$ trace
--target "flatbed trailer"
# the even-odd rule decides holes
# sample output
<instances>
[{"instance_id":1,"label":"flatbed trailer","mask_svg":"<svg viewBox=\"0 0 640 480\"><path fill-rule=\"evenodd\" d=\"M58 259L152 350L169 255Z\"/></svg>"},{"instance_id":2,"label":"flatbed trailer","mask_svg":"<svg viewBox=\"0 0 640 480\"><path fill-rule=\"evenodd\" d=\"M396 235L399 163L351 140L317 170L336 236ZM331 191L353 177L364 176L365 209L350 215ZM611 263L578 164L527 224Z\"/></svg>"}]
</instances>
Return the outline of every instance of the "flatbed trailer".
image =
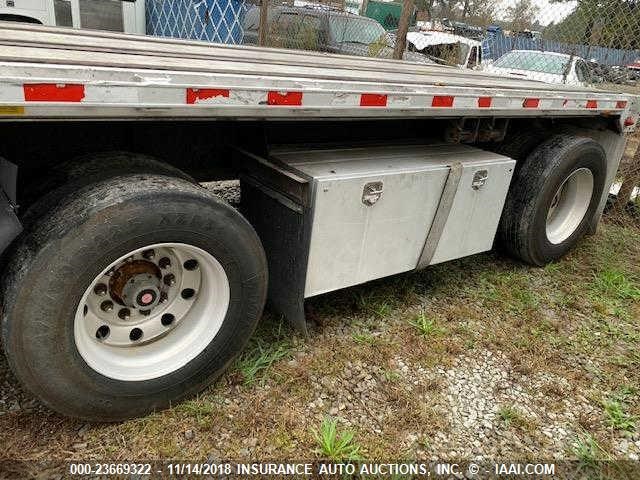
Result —
<instances>
[{"instance_id":1,"label":"flatbed trailer","mask_svg":"<svg viewBox=\"0 0 640 480\"><path fill-rule=\"evenodd\" d=\"M266 298L298 329L306 333L304 298L492 249L496 241L513 257L538 266L557 260L597 226L629 134L637 127L640 103L633 95L545 83L435 65L256 47L220 45L109 33L3 23L0 28L0 246L4 252L2 338L9 363L19 379L47 405L65 414L92 420L118 420L162 408L201 389L220 375L245 345L261 315ZM198 182L239 178L242 202L234 208L203 189Z\"/></svg>"}]
</instances>

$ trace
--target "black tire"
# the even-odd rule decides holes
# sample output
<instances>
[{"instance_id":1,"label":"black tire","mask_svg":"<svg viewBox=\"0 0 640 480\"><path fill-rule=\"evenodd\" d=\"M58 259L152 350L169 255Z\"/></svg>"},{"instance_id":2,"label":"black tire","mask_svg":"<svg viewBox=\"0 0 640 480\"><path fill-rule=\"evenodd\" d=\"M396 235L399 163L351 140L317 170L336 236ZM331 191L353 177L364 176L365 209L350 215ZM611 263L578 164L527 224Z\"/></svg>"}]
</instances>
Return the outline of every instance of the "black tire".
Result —
<instances>
[{"instance_id":1,"label":"black tire","mask_svg":"<svg viewBox=\"0 0 640 480\"><path fill-rule=\"evenodd\" d=\"M543 266L562 257L572 249L585 234L599 204L603 192L606 175L606 160L605 153L600 145L592 139L563 134L552 137L534 149L516 171L505 204L499 230L500 244L513 256L527 263L538 266ZM556 194L567 178L574 172L583 168L588 169L593 177L593 188L588 207L581 221L569 236L561 242L552 243L547 236L547 215Z\"/></svg>"},{"instance_id":2,"label":"black tire","mask_svg":"<svg viewBox=\"0 0 640 480\"><path fill-rule=\"evenodd\" d=\"M41 179L25 188L25 196L24 203L27 209L21 219L26 229L46 213L52 206L56 205L76 191L86 186L120 176L134 173L162 175L183 179L195 183L192 177L180 170L168 164L151 157L141 154L118 151L111 151L84 155L58 165L45 179Z\"/></svg>"},{"instance_id":3,"label":"black tire","mask_svg":"<svg viewBox=\"0 0 640 480\"><path fill-rule=\"evenodd\" d=\"M531 153L536 148L544 141L550 137L549 131L539 129L533 129L531 130L521 130L511 133L500 143L493 150L497 153L511 158L517 161L516 170Z\"/></svg>"},{"instance_id":4,"label":"black tire","mask_svg":"<svg viewBox=\"0 0 640 480\"><path fill-rule=\"evenodd\" d=\"M3 282L2 340L9 363L17 378L46 405L63 414L91 421L117 421L165 408L203 389L222 373L246 344L261 315L266 296L267 278L266 258L261 244L251 225L236 211L202 188L184 180L161 176L129 175L92 185L74 193L35 225L13 252ZM74 340L74 319L77 306L84 292L96 276L116 259L135 249L161 242L188 243L213 255L222 266L228 279L230 295L229 306L218 333L204 350L188 363L177 370L150 380L122 381L106 377L89 367L80 354Z\"/></svg>"}]
</instances>

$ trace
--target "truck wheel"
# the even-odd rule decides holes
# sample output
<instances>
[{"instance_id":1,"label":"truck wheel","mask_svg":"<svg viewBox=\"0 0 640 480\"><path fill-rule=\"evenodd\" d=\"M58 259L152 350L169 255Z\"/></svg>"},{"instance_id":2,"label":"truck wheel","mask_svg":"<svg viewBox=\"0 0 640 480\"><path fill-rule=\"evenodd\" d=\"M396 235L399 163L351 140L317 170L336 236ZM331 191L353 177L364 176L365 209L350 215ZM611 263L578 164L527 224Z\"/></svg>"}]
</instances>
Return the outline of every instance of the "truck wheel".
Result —
<instances>
[{"instance_id":1,"label":"truck wheel","mask_svg":"<svg viewBox=\"0 0 640 480\"><path fill-rule=\"evenodd\" d=\"M546 130L538 129L521 130L511 134L493 149L497 153L509 157L517 161L516 168L523 162L532 151L546 139L549 138L549 134Z\"/></svg>"},{"instance_id":2,"label":"truck wheel","mask_svg":"<svg viewBox=\"0 0 640 480\"><path fill-rule=\"evenodd\" d=\"M188 174L166 163L142 154L118 151L96 153L84 155L59 165L44 179L39 179L24 189L28 197L23 201L28 207L21 219L26 228L36 221L52 207L71 194L84 186L119 176L138 173L164 175L195 182Z\"/></svg>"},{"instance_id":3,"label":"truck wheel","mask_svg":"<svg viewBox=\"0 0 640 480\"><path fill-rule=\"evenodd\" d=\"M537 147L527 158L517 170L505 204L500 227L500 241L510 254L530 264L542 266L560 258L573 248L586 232L602 195L606 174L606 158L602 147L592 139L563 134L554 136Z\"/></svg>"},{"instance_id":4,"label":"truck wheel","mask_svg":"<svg viewBox=\"0 0 640 480\"><path fill-rule=\"evenodd\" d=\"M159 410L199 391L221 374L246 344L262 312L266 294L267 272L265 254L255 231L241 215L202 188L184 180L161 176L130 175L87 186L69 197L40 220L22 240L10 259L3 287L2 338L8 361L19 380L48 406L64 414L92 421L115 421Z\"/></svg>"}]
</instances>

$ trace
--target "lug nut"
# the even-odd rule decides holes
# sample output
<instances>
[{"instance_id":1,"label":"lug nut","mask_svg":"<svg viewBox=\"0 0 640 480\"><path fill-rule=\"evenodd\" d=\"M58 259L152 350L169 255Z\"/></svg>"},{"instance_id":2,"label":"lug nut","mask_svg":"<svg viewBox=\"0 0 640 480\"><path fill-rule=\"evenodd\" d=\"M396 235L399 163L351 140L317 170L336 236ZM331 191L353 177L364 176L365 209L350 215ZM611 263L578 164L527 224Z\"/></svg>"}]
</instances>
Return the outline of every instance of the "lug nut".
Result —
<instances>
[{"instance_id":1,"label":"lug nut","mask_svg":"<svg viewBox=\"0 0 640 480\"><path fill-rule=\"evenodd\" d=\"M163 282L164 280L165 285L170 286L171 286L175 285L176 281L175 276L172 274L167 274L169 275L164 276Z\"/></svg>"},{"instance_id":2,"label":"lug nut","mask_svg":"<svg viewBox=\"0 0 640 480\"><path fill-rule=\"evenodd\" d=\"M118 313L118 317L123 320L127 320L130 317L131 313L129 309L127 308L121 308Z\"/></svg>"},{"instance_id":3,"label":"lug nut","mask_svg":"<svg viewBox=\"0 0 640 480\"><path fill-rule=\"evenodd\" d=\"M113 302L106 300L107 301L103 301L100 306L101 310L105 312L109 312L113 310Z\"/></svg>"},{"instance_id":4,"label":"lug nut","mask_svg":"<svg viewBox=\"0 0 640 480\"><path fill-rule=\"evenodd\" d=\"M96 334L96 338L99 340L104 340L109 336L110 330L108 326L104 325L102 325L97 329Z\"/></svg>"},{"instance_id":5,"label":"lug nut","mask_svg":"<svg viewBox=\"0 0 640 480\"><path fill-rule=\"evenodd\" d=\"M159 303L164 303L168 300L168 296L166 292L161 292L160 296Z\"/></svg>"},{"instance_id":6,"label":"lug nut","mask_svg":"<svg viewBox=\"0 0 640 480\"><path fill-rule=\"evenodd\" d=\"M130 333L129 337L131 341L137 341L141 339L143 335L143 331L139 328L135 328L130 331Z\"/></svg>"},{"instance_id":7,"label":"lug nut","mask_svg":"<svg viewBox=\"0 0 640 480\"><path fill-rule=\"evenodd\" d=\"M168 313L166 313L162 315L161 320L161 324L164 326L168 326L172 324L175 319L175 315Z\"/></svg>"},{"instance_id":8,"label":"lug nut","mask_svg":"<svg viewBox=\"0 0 640 480\"><path fill-rule=\"evenodd\" d=\"M183 265L184 268L189 271L192 271L198 268L198 264L197 260L193 259L188 259L190 260L185 261Z\"/></svg>"},{"instance_id":9,"label":"lug nut","mask_svg":"<svg viewBox=\"0 0 640 480\"><path fill-rule=\"evenodd\" d=\"M142 255L144 259L150 260L154 258L155 258L155 251L152 249L145 251Z\"/></svg>"},{"instance_id":10,"label":"lug nut","mask_svg":"<svg viewBox=\"0 0 640 480\"><path fill-rule=\"evenodd\" d=\"M159 260L158 264L162 270L170 267L171 266L171 262L169 258L168 257L164 257Z\"/></svg>"},{"instance_id":11,"label":"lug nut","mask_svg":"<svg viewBox=\"0 0 640 480\"><path fill-rule=\"evenodd\" d=\"M106 294L108 290L106 285L102 283L98 284L94 287L94 293L97 295L102 296L106 295Z\"/></svg>"}]
</instances>

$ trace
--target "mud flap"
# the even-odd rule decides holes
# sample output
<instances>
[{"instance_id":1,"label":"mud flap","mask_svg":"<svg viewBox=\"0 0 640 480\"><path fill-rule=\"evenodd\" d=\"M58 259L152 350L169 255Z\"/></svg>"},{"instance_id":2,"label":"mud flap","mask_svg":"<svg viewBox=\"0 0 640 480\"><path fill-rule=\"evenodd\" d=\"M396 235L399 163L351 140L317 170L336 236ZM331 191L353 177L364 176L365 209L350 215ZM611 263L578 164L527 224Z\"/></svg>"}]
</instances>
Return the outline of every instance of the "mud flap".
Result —
<instances>
[{"instance_id":1,"label":"mud flap","mask_svg":"<svg viewBox=\"0 0 640 480\"><path fill-rule=\"evenodd\" d=\"M241 176L241 211L257 232L263 245L268 260L269 276L268 301L276 311L284 316L292 326L305 335L308 333L304 307L304 298L311 229L308 200L310 196L308 190L310 186L306 180L283 170L263 159L244 151L240 151L238 160L248 167Z\"/></svg>"},{"instance_id":2,"label":"mud flap","mask_svg":"<svg viewBox=\"0 0 640 480\"><path fill-rule=\"evenodd\" d=\"M21 223L17 217L15 212L16 194L17 166L0 157L0 253L2 253L9 245L21 232L23 228Z\"/></svg>"}]
</instances>

